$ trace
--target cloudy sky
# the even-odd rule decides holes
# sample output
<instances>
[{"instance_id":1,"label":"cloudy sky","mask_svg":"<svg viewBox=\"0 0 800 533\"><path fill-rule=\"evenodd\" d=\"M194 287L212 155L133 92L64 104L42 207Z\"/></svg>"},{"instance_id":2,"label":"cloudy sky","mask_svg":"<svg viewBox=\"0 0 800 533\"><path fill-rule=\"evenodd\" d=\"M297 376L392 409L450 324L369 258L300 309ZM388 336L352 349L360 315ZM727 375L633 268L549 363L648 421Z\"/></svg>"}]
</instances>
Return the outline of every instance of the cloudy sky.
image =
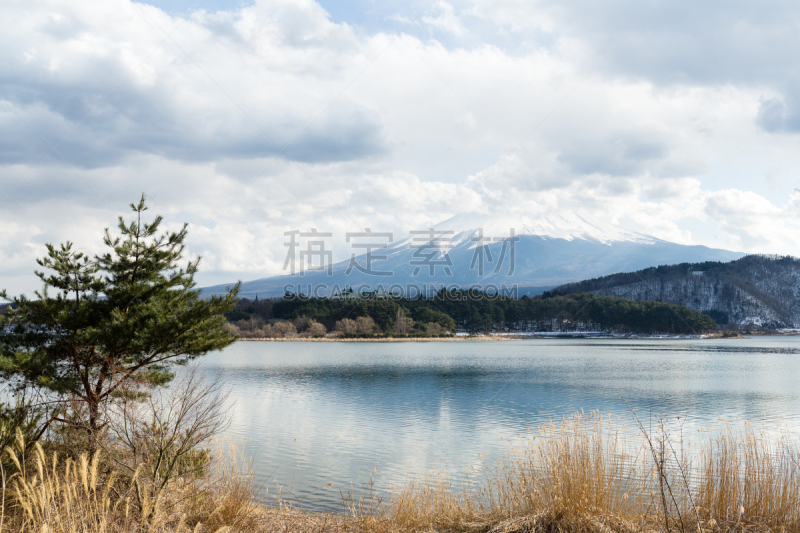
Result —
<instances>
[{"instance_id":1,"label":"cloudy sky","mask_svg":"<svg viewBox=\"0 0 800 533\"><path fill-rule=\"evenodd\" d=\"M313 228L334 233L337 258L347 258L344 233L365 228L404 235L460 213L540 215L566 212L674 241L743 251L800 255L800 76L800 9L791 1L756 2L479 0L452 1L286 0L227 2L220 0L89 1L5 0L0 9L0 285L17 294L39 286L32 272L46 242L72 241L88 252L102 251L101 234L144 191L171 228L190 222L190 253L203 256L201 285L280 274L286 253L284 231Z\"/></svg>"}]
</instances>

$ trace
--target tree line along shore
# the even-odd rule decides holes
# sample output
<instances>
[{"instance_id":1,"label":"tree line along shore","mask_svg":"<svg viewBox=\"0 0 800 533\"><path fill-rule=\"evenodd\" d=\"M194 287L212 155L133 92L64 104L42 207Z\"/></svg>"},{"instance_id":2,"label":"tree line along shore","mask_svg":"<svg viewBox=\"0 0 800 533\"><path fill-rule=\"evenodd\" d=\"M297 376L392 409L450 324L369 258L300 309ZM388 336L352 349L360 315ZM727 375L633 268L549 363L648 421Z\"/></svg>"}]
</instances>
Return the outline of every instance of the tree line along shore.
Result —
<instances>
[{"instance_id":1,"label":"tree line along shore","mask_svg":"<svg viewBox=\"0 0 800 533\"><path fill-rule=\"evenodd\" d=\"M717 323L708 315L680 305L650 301L635 301L622 298L583 293L563 295L546 293L542 296L517 298L471 290L443 290L431 297L362 298L350 300L289 295L277 300L241 298L235 309L225 313L229 331L241 338L319 338L333 335L341 339L370 338L434 338L451 337L457 332L480 334L528 332L603 332L623 334L700 334L717 330Z\"/></svg>"}]
</instances>

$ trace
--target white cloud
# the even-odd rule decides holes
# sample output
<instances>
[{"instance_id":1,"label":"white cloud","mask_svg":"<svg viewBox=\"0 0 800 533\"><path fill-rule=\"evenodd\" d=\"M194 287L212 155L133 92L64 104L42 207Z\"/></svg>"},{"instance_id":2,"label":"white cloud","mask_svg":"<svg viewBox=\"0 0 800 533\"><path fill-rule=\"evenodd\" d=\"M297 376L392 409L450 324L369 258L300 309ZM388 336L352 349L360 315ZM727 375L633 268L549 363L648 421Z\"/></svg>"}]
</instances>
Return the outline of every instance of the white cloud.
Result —
<instances>
[{"instance_id":1,"label":"white cloud","mask_svg":"<svg viewBox=\"0 0 800 533\"><path fill-rule=\"evenodd\" d=\"M434 3L432 8L428 8L428 14L422 16L420 20L425 24L458 36L463 36L467 30L462 24L460 19L456 14L452 5L441 0Z\"/></svg>"},{"instance_id":2,"label":"white cloud","mask_svg":"<svg viewBox=\"0 0 800 533\"><path fill-rule=\"evenodd\" d=\"M581 10L549 2L437 2L418 19L431 33L423 37L367 29L333 21L316 2L264 1L229 12L196 12L186 21L151 6L120 0L97 3L38 1L5 3L0 10L0 44L7 54L0 66L0 211L4 222L0 258L5 267L0 286L28 291L37 285L30 272L45 243L70 239L89 249L100 245L99 232L145 190L170 224L191 223L190 252L204 255L203 283L255 278L279 273L284 258L283 231L314 226L340 235L337 257L347 257L343 234L366 227L403 233L464 212L540 213L567 211L675 241L749 251L800 254L794 177L800 164L795 133L797 100L780 74L794 68L794 57L781 51L798 37L785 29L794 16L779 5L755 15L744 3L732 15L720 6L691 8L700 21L680 21L674 6L661 5L644 19L648 6L581 4ZM770 29L776 29L776 43L766 41ZM726 55L742 52L738 63Z\"/></svg>"}]
</instances>

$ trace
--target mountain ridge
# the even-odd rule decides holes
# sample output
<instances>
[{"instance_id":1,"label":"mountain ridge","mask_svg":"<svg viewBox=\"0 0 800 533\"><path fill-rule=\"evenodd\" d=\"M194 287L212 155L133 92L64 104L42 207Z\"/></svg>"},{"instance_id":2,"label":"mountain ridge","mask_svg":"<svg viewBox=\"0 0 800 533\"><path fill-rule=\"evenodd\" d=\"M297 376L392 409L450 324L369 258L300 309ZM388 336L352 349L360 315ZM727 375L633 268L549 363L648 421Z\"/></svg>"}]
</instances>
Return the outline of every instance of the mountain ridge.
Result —
<instances>
[{"instance_id":1,"label":"mountain ridge","mask_svg":"<svg viewBox=\"0 0 800 533\"><path fill-rule=\"evenodd\" d=\"M764 255L748 255L729 262L712 261L696 263L684 263L648 268L633 272L622 272L587 280L565 284L555 288L560 294L586 292L608 296L617 296L639 301L646 300L679 304L708 314L719 323L731 322L740 325L752 325L770 328L800 328L800 259L790 256Z\"/></svg>"}]
</instances>

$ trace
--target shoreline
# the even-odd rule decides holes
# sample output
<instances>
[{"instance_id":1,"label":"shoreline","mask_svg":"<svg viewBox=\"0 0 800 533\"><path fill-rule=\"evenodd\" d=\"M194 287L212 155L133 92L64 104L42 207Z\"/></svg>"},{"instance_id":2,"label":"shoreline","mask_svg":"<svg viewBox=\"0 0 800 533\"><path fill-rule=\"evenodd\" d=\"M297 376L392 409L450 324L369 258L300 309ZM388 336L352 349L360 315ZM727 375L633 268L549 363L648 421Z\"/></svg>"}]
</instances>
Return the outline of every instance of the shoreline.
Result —
<instances>
[{"instance_id":1,"label":"shoreline","mask_svg":"<svg viewBox=\"0 0 800 533\"><path fill-rule=\"evenodd\" d=\"M452 342L475 341L481 342L496 341L543 340L567 340L571 339L608 340L700 340L723 339L745 339L756 336L763 337L774 337L797 336L799 333L778 333L741 335L734 337L725 337L720 334L696 335L680 335L672 336L660 334L650 335L633 335L625 336L621 335L585 334L553 333L555 334L520 334L498 335L439 337L406 337L353 338L323 337L290 337L272 338L266 337L240 338L236 341L247 342Z\"/></svg>"},{"instance_id":2,"label":"shoreline","mask_svg":"<svg viewBox=\"0 0 800 533\"><path fill-rule=\"evenodd\" d=\"M384 338L347 338L325 337L293 337L271 338L238 338L237 341L256 342L440 342L463 341L469 340L474 341L491 341L514 340L521 340L517 337L512 338L496 336L470 337L463 336L461 337L447 337L443 338L431 337L423 337L401 338L390 337Z\"/></svg>"}]
</instances>

